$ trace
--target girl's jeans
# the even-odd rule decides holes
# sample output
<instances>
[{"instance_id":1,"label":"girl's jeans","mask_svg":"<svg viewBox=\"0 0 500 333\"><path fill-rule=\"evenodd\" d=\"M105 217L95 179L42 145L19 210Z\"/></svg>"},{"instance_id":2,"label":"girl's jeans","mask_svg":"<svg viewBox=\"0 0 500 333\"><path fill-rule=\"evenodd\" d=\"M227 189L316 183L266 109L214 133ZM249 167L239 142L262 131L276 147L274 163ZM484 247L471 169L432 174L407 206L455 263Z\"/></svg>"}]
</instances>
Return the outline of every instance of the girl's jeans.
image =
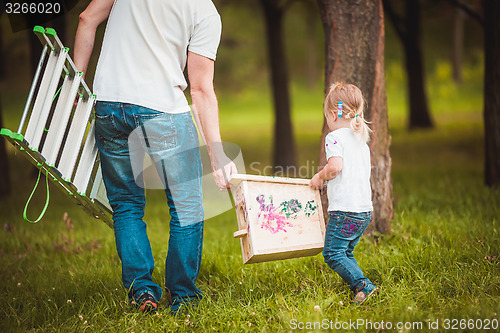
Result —
<instances>
[{"instance_id":1,"label":"girl's jeans","mask_svg":"<svg viewBox=\"0 0 500 333\"><path fill-rule=\"evenodd\" d=\"M174 312L182 301L201 297L201 292L195 284L199 272L202 250L204 215L202 203L202 169L199 148L198 135L189 112L177 114L168 114L131 104L114 102L97 102L95 107L96 119L95 135L100 154L103 178L110 204L113 210L114 229L117 251L122 263L122 280L131 300L136 300L145 292L150 292L158 301L162 295L162 288L153 282L152 275L155 264L143 217L145 209L145 192L142 177L142 165L145 153L149 154L162 181L170 211L170 233L165 271L165 284Z\"/></svg>"},{"instance_id":2,"label":"girl's jeans","mask_svg":"<svg viewBox=\"0 0 500 333\"><path fill-rule=\"evenodd\" d=\"M357 263L356 259L354 258L353 251L361 236L369 224L371 217L371 212L356 213L348 212L334 211L330 213L330 218L326 229L325 242L323 254L325 262L336 272L340 275L349 286L352 291L356 292L357 288L361 288L368 283L372 283L363 274Z\"/></svg>"}]
</instances>

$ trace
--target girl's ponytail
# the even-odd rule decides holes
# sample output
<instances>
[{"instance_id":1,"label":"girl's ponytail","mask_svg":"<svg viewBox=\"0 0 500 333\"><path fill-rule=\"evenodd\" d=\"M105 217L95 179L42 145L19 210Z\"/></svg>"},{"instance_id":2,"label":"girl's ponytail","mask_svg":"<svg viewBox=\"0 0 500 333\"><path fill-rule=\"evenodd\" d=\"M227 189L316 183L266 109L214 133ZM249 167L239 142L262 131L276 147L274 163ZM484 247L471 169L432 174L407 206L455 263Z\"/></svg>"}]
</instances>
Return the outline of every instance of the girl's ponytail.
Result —
<instances>
[{"instance_id":1,"label":"girl's ponytail","mask_svg":"<svg viewBox=\"0 0 500 333\"><path fill-rule=\"evenodd\" d=\"M336 112L339 102L342 102L342 114L345 119L351 119L350 126L354 133L358 133L363 141L368 142L372 131L369 127L367 122L364 117L364 108L365 102L361 90L354 85L338 82L331 85L330 89L325 99L324 110L326 118L335 112Z\"/></svg>"},{"instance_id":2,"label":"girl's ponytail","mask_svg":"<svg viewBox=\"0 0 500 333\"><path fill-rule=\"evenodd\" d=\"M364 142L368 142L370 138L370 134L372 131L369 127L367 122L364 118L363 108L364 109L363 105L362 104L360 108L358 111L355 115L353 115L351 120L350 123L351 129L352 129L354 133L356 133L360 135Z\"/></svg>"}]
</instances>

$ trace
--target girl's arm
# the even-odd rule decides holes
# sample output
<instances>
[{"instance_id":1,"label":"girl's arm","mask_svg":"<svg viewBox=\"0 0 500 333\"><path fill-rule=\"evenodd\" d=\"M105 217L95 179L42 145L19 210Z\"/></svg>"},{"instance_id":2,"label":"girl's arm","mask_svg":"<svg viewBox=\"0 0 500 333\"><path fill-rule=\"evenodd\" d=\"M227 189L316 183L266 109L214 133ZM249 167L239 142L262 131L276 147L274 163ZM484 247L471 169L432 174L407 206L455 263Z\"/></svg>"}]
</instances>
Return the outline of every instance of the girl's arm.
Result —
<instances>
[{"instance_id":1,"label":"girl's arm","mask_svg":"<svg viewBox=\"0 0 500 333\"><path fill-rule=\"evenodd\" d=\"M325 184L325 182L334 178L342 171L343 161L342 157L335 156L330 158L329 158L328 162L323 169L313 176L310 182L310 186L315 189L321 189Z\"/></svg>"}]
</instances>

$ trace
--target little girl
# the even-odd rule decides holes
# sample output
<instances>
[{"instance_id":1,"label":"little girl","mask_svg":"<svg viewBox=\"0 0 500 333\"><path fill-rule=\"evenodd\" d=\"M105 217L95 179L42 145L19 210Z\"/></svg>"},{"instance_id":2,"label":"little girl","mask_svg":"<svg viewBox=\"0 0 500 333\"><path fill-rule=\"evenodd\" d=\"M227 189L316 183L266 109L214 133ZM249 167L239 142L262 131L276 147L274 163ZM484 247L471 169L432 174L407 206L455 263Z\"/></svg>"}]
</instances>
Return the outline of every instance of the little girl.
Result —
<instances>
[{"instance_id":1,"label":"little girl","mask_svg":"<svg viewBox=\"0 0 500 333\"><path fill-rule=\"evenodd\" d=\"M354 293L353 303L361 304L377 290L376 286L364 276L353 255L353 250L370 221L373 208L371 198L370 175L371 169L369 148L367 144L371 130L364 119L363 113L364 105L364 99L359 88L351 84L336 83L331 86L324 103L324 112L328 126L331 132L325 137L325 147L327 162L324 168L311 179L310 186L316 189L321 189L327 181L328 212L330 216L326 231L323 255L326 263L344 279Z\"/></svg>"}]
</instances>

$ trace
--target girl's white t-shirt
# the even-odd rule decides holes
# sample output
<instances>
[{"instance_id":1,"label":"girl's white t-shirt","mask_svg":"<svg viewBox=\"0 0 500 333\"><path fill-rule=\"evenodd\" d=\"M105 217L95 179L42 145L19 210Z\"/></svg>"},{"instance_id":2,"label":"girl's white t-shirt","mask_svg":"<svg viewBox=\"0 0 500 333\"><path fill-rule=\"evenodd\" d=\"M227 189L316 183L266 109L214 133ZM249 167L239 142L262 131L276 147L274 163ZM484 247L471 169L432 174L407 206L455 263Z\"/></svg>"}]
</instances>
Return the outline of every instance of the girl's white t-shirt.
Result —
<instances>
[{"instance_id":1,"label":"girl's white t-shirt","mask_svg":"<svg viewBox=\"0 0 500 333\"><path fill-rule=\"evenodd\" d=\"M343 161L342 171L333 179L327 182L328 211L361 212L373 211L370 178L371 171L370 152L368 145L362 139L359 134L355 134L351 128L341 128L329 133L325 139L326 160L332 157L341 157Z\"/></svg>"},{"instance_id":2,"label":"girl's white t-shirt","mask_svg":"<svg viewBox=\"0 0 500 333\"><path fill-rule=\"evenodd\" d=\"M188 50L214 60L220 40L221 30L221 19L211 0L116 0L109 15L101 51L95 75L93 88L98 100L103 101L130 103L169 113L179 113L189 111L189 106L184 93L187 83L183 72L186 66Z\"/></svg>"}]
</instances>

